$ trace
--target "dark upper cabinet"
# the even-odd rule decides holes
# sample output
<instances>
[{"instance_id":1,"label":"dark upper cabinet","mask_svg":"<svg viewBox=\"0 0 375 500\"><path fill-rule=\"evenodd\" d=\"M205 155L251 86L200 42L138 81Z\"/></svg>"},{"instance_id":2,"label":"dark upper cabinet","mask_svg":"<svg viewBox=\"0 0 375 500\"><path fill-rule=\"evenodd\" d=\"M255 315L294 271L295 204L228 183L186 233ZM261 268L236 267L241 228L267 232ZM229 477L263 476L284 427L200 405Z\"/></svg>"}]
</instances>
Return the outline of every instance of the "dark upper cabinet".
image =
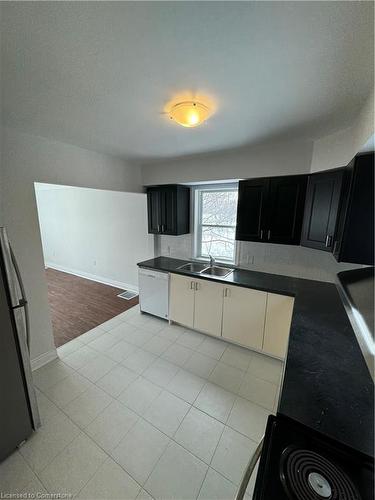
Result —
<instances>
[{"instance_id":1,"label":"dark upper cabinet","mask_svg":"<svg viewBox=\"0 0 375 500\"><path fill-rule=\"evenodd\" d=\"M320 173L310 175L308 182L301 240L301 245L304 246L331 252L333 248L340 203L344 174L344 169Z\"/></svg>"},{"instance_id":2,"label":"dark upper cabinet","mask_svg":"<svg viewBox=\"0 0 375 500\"><path fill-rule=\"evenodd\" d=\"M190 188L178 185L166 185L164 186L154 186L147 188L148 218L148 232L153 234L180 235L189 233L190 229Z\"/></svg>"},{"instance_id":3,"label":"dark upper cabinet","mask_svg":"<svg viewBox=\"0 0 375 500\"><path fill-rule=\"evenodd\" d=\"M368 153L356 156L348 166L345 172L345 179L343 190L343 199L339 217L333 252L335 257L338 261L369 265L374 265L374 153Z\"/></svg>"},{"instance_id":4,"label":"dark upper cabinet","mask_svg":"<svg viewBox=\"0 0 375 500\"><path fill-rule=\"evenodd\" d=\"M268 206L268 227L266 237L269 242L285 244L293 244L298 245L300 241L307 180L306 176L287 176L283 177L270 178Z\"/></svg>"},{"instance_id":5,"label":"dark upper cabinet","mask_svg":"<svg viewBox=\"0 0 375 500\"><path fill-rule=\"evenodd\" d=\"M236 239L244 241L255 241L290 244L299 244L300 240L301 228L306 187L306 176L301 175L245 180L239 182L239 191L237 217Z\"/></svg>"},{"instance_id":6,"label":"dark upper cabinet","mask_svg":"<svg viewBox=\"0 0 375 500\"><path fill-rule=\"evenodd\" d=\"M148 232L156 234L158 233L161 225L161 191L150 187L147 191L147 197L148 219Z\"/></svg>"},{"instance_id":7,"label":"dark upper cabinet","mask_svg":"<svg viewBox=\"0 0 375 500\"><path fill-rule=\"evenodd\" d=\"M269 178L260 178L258 179L245 180L239 182L237 215L236 236L236 240L253 241L262 241L264 234L264 230L266 211L266 207L269 185Z\"/></svg>"}]
</instances>

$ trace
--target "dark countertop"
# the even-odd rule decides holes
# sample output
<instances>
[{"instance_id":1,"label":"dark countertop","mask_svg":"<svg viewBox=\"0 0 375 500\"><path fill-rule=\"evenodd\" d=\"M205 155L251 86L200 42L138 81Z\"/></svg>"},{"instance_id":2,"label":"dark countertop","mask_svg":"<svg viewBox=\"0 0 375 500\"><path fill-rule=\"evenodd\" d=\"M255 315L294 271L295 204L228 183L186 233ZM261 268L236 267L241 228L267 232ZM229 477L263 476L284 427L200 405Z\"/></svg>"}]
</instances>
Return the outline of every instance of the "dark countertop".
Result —
<instances>
[{"instance_id":1,"label":"dark countertop","mask_svg":"<svg viewBox=\"0 0 375 500\"><path fill-rule=\"evenodd\" d=\"M358 269L340 272L337 276L338 280L344 291L351 307L357 311L368 330L372 338L374 338L374 267L367 267Z\"/></svg>"},{"instance_id":2,"label":"dark countertop","mask_svg":"<svg viewBox=\"0 0 375 500\"><path fill-rule=\"evenodd\" d=\"M137 264L141 267L187 275L234 285L294 296L295 300L281 398L279 403L278 412L302 423L365 454L373 456L374 387L373 382L335 284L239 269L235 269L233 273L224 278L212 278L176 269L188 261L163 257L158 257Z\"/></svg>"}]
</instances>

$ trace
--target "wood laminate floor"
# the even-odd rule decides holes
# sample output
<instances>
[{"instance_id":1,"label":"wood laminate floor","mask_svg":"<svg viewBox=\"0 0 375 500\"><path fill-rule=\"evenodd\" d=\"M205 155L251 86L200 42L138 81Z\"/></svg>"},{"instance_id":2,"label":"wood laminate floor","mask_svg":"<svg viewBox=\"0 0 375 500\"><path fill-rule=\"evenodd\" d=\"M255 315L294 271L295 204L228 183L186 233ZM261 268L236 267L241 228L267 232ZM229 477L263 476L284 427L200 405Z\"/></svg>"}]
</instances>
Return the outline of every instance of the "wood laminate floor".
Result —
<instances>
[{"instance_id":1,"label":"wood laminate floor","mask_svg":"<svg viewBox=\"0 0 375 500\"><path fill-rule=\"evenodd\" d=\"M51 309L54 338L56 347L60 346L132 307L138 303L138 297L128 301L117 297L123 290L49 268L45 270L48 286L48 296Z\"/></svg>"}]
</instances>

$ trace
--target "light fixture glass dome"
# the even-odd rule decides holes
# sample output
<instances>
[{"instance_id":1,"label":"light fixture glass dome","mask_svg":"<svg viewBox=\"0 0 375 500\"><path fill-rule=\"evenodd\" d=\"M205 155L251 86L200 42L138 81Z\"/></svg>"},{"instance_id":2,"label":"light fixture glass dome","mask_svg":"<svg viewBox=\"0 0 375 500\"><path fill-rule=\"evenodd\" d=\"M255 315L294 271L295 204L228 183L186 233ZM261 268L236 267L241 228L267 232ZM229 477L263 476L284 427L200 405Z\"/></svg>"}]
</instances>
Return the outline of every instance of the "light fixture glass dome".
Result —
<instances>
[{"instance_id":1,"label":"light fixture glass dome","mask_svg":"<svg viewBox=\"0 0 375 500\"><path fill-rule=\"evenodd\" d=\"M185 101L174 105L171 109L169 113L170 118L175 121L179 124L185 127L195 127L199 125L207 119L210 115L210 111L208 107L201 103L194 101Z\"/></svg>"}]
</instances>

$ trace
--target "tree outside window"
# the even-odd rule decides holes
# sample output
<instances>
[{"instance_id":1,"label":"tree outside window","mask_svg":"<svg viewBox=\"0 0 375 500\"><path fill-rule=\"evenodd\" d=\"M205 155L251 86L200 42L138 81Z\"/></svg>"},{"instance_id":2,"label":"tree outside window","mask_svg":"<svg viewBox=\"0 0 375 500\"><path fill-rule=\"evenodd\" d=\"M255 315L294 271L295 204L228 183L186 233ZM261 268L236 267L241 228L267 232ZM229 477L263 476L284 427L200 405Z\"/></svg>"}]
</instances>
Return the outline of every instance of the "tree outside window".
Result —
<instances>
[{"instance_id":1,"label":"tree outside window","mask_svg":"<svg viewBox=\"0 0 375 500\"><path fill-rule=\"evenodd\" d=\"M196 188L196 249L195 253L197 258L207 258L211 255L217 260L234 263L235 259L235 234L237 207L238 189L236 184L224 187Z\"/></svg>"}]
</instances>

